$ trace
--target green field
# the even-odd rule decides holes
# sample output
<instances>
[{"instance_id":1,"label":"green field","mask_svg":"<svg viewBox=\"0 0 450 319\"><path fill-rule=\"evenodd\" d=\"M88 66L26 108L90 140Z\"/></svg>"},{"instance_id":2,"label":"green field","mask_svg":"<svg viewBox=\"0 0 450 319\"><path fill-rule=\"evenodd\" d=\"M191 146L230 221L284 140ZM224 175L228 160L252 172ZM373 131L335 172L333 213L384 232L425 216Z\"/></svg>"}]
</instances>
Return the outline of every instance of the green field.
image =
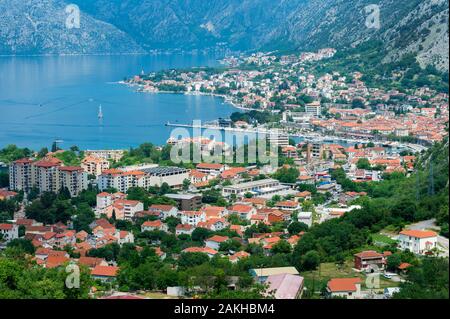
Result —
<instances>
[{"instance_id":1,"label":"green field","mask_svg":"<svg viewBox=\"0 0 450 319\"><path fill-rule=\"evenodd\" d=\"M390 245L396 243L396 241L385 235L381 234L377 233L379 234L372 234L372 240L374 244L378 244L379 243L383 245Z\"/></svg>"}]
</instances>

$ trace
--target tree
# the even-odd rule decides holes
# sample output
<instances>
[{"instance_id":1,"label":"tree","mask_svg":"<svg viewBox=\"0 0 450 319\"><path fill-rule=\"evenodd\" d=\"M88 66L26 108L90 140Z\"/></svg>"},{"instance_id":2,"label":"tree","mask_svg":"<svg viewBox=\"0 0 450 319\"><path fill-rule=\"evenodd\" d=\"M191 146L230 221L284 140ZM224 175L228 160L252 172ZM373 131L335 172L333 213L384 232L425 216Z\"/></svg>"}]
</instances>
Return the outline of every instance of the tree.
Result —
<instances>
[{"instance_id":1,"label":"tree","mask_svg":"<svg viewBox=\"0 0 450 319\"><path fill-rule=\"evenodd\" d=\"M301 265L300 267L302 271L314 270L319 266L320 262L320 256L318 252L314 250L311 250L306 253L301 259Z\"/></svg>"},{"instance_id":2,"label":"tree","mask_svg":"<svg viewBox=\"0 0 450 319\"><path fill-rule=\"evenodd\" d=\"M292 235L297 234L303 231L307 231L308 227L308 225L302 222L295 221L288 225L288 232Z\"/></svg>"},{"instance_id":3,"label":"tree","mask_svg":"<svg viewBox=\"0 0 450 319\"><path fill-rule=\"evenodd\" d=\"M165 182L163 183L162 184L160 188L160 195L164 195L170 192L171 190L170 186Z\"/></svg>"},{"instance_id":4,"label":"tree","mask_svg":"<svg viewBox=\"0 0 450 319\"><path fill-rule=\"evenodd\" d=\"M191 235L191 237L193 241L202 242L206 239L210 237L212 233L211 231L205 228L200 227L196 227L198 228L195 228Z\"/></svg>"},{"instance_id":5,"label":"tree","mask_svg":"<svg viewBox=\"0 0 450 319\"><path fill-rule=\"evenodd\" d=\"M43 147L38 153L38 158L42 158L46 156L48 152L49 152L47 147Z\"/></svg>"},{"instance_id":6,"label":"tree","mask_svg":"<svg viewBox=\"0 0 450 319\"><path fill-rule=\"evenodd\" d=\"M19 239L14 239L9 242L7 246L8 247L16 247L23 251L24 252L31 255L34 254L35 250L35 248L31 241L30 240L18 238Z\"/></svg>"},{"instance_id":7,"label":"tree","mask_svg":"<svg viewBox=\"0 0 450 319\"><path fill-rule=\"evenodd\" d=\"M184 191L188 190L191 183L189 179L184 179L183 182L183 190L186 190Z\"/></svg>"},{"instance_id":8,"label":"tree","mask_svg":"<svg viewBox=\"0 0 450 319\"><path fill-rule=\"evenodd\" d=\"M299 175L299 173L298 169L294 168L288 168L284 167L280 169L272 176L276 179L283 183L289 183L293 184L297 182L297 179Z\"/></svg>"},{"instance_id":9,"label":"tree","mask_svg":"<svg viewBox=\"0 0 450 319\"><path fill-rule=\"evenodd\" d=\"M281 240L274 244L271 250L273 254L289 254L291 251L291 245L285 240Z\"/></svg>"},{"instance_id":10,"label":"tree","mask_svg":"<svg viewBox=\"0 0 450 319\"><path fill-rule=\"evenodd\" d=\"M368 159L366 158L359 158L356 165L358 169L370 170L371 166L371 165Z\"/></svg>"},{"instance_id":11,"label":"tree","mask_svg":"<svg viewBox=\"0 0 450 319\"><path fill-rule=\"evenodd\" d=\"M0 172L0 188L5 188L9 187L9 174L6 172Z\"/></svg>"},{"instance_id":12,"label":"tree","mask_svg":"<svg viewBox=\"0 0 450 319\"><path fill-rule=\"evenodd\" d=\"M91 230L89 226L95 219L95 215L94 213L87 203L82 203L82 205L81 203L77 209L76 214L76 215L73 219L73 223L74 227L77 232L83 230L89 233Z\"/></svg>"},{"instance_id":13,"label":"tree","mask_svg":"<svg viewBox=\"0 0 450 319\"><path fill-rule=\"evenodd\" d=\"M391 271L397 271L399 266L400 265L402 261L400 255L396 254L394 254L387 257L387 269Z\"/></svg>"},{"instance_id":14,"label":"tree","mask_svg":"<svg viewBox=\"0 0 450 319\"><path fill-rule=\"evenodd\" d=\"M224 242L220 243L219 247L219 251L227 252L232 251L236 252L237 251L241 248L242 244L238 240L234 239L231 239Z\"/></svg>"},{"instance_id":15,"label":"tree","mask_svg":"<svg viewBox=\"0 0 450 319\"><path fill-rule=\"evenodd\" d=\"M180 258L179 256L178 263L179 267L184 268L192 268L192 267L206 263L210 260L207 254L203 253L195 252L196 253L186 252L183 253L181 253Z\"/></svg>"},{"instance_id":16,"label":"tree","mask_svg":"<svg viewBox=\"0 0 450 319\"><path fill-rule=\"evenodd\" d=\"M400 284L400 291L392 296L395 299L449 299L449 264L448 259L433 257L425 257L418 266L408 268L408 272L407 281Z\"/></svg>"}]
</instances>

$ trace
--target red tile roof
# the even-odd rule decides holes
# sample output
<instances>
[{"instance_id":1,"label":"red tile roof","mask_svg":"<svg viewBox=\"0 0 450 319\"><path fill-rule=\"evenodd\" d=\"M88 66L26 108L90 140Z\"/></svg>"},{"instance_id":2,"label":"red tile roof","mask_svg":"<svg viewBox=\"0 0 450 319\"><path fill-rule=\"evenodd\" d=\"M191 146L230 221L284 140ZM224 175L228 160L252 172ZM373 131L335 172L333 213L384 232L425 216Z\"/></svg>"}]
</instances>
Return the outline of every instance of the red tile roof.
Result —
<instances>
[{"instance_id":1,"label":"red tile roof","mask_svg":"<svg viewBox=\"0 0 450 319\"><path fill-rule=\"evenodd\" d=\"M414 230L404 230L400 232L400 234L412 237L421 238L437 237L437 233L433 231Z\"/></svg>"},{"instance_id":2,"label":"red tile roof","mask_svg":"<svg viewBox=\"0 0 450 319\"><path fill-rule=\"evenodd\" d=\"M230 238L227 236L223 236L215 235L207 239L207 241L211 241L220 243L223 242L227 241Z\"/></svg>"},{"instance_id":3,"label":"red tile roof","mask_svg":"<svg viewBox=\"0 0 450 319\"><path fill-rule=\"evenodd\" d=\"M108 277L116 277L119 267L111 266L102 266L98 265L91 271L91 275L95 276Z\"/></svg>"},{"instance_id":4,"label":"red tile roof","mask_svg":"<svg viewBox=\"0 0 450 319\"><path fill-rule=\"evenodd\" d=\"M361 283L361 279L359 278L334 278L329 281L327 285L328 289L332 292L353 292L357 290L356 288L356 284Z\"/></svg>"}]
</instances>

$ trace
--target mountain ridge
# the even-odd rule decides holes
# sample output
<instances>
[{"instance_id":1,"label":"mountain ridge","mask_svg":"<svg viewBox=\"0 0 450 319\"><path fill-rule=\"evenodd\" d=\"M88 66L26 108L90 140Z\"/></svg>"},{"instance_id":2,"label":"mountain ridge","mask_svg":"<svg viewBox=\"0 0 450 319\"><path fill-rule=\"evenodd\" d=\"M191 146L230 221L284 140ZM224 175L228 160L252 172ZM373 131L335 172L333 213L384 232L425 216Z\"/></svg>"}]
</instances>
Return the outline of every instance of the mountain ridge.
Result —
<instances>
[{"instance_id":1,"label":"mountain ridge","mask_svg":"<svg viewBox=\"0 0 450 319\"><path fill-rule=\"evenodd\" d=\"M53 36L57 40L54 45L41 46L43 39L28 30L37 43L28 43L29 49L45 53L85 52L89 53L148 52L152 50L171 50L176 49L189 50L223 47L239 51L272 50L280 49L311 50L330 46L338 48L354 47L369 41L382 41L387 53L383 63L401 60L407 54L414 54L422 68L431 65L441 71L448 70L448 6L447 0L282 0L278 1L266 0L146 0L139 1L127 0L71 0L81 8L82 15L88 22L87 27L93 43L84 47L81 43L75 44L64 36ZM0 20L8 20L8 12L14 11L12 3L28 3L28 9L42 2L62 6L66 3L61 0L4 0L0 5L4 7L0 12ZM366 28L366 22L371 12L364 9L374 3L379 6L380 18L380 28ZM0 54L12 49L10 36L3 30L0 21L0 40L6 36L10 41L0 41ZM9 18L11 27L7 29L14 33L14 26L19 30L18 21ZM111 41L100 38L102 34L111 34ZM64 30L48 30L49 33L64 34ZM19 37L18 43L26 42Z\"/></svg>"}]
</instances>

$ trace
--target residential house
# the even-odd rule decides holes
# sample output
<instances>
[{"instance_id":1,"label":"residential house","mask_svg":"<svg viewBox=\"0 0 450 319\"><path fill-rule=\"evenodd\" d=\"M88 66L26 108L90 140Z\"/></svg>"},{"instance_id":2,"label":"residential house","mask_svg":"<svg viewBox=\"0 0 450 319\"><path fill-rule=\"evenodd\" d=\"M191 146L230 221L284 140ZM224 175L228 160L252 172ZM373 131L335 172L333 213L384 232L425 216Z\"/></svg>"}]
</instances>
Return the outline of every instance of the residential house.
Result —
<instances>
[{"instance_id":1,"label":"residential house","mask_svg":"<svg viewBox=\"0 0 450 319\"><path fill-rule=\"evenodd\" d=\"M144 222L141 226L141 230L142 232L147 231L155 231L155 230L167 232L168 230L168 226L165 224L160 221L162 220L157 220L155 221L148 221Z\"/></svg>"},{"instance_id":2,"label":"residential house","mask_svg":"<svg viewBox=\"0 0 450 319\"><path fill-rule=\"evenodd\" d=\"M400 249L404 250L408 250L416 254L422 255L427 253L432 249L437 247L437 233L433 231L419 230L404 230L400 232L398 237L399 245Z\"/></svg>"},{"instance_id":3,"label":"residential house","mask_svg":"<svg viewBox=\"0 0 450 319\"><path fill-rule=\"evenodd\" d=\"M377 272L385 269L386 259L384 254L379 253L375 251L363 251L354 255L354 267L359 270L369 272Z\"/></svg>"},{"instance_id":4,"label":"residential house","mask_svg":"<svg viewBox=\"0 0 450 319\"><path fill-rule=\"evenodd\" d=\"M209 248L213 249L217 251L219 250L220 244L229 240L229 237L225 236L223 236L215 235L205 240L205 246Z\"/></svg>"},{"instance_id":5,"label":"residential house","mask_svg":"<svg viewBox=\"0 0 450 319\"><path fill-rule=\"evenodd\" d=\"M194 227L192 225L188 224L178 224L176 227L176 235L180 235L184 234L191 235L194 229Z\"/></svg>"},{"instance_id":6,"label":"residential house","mask_svg":"<svg viewBox=\"0 0 450 319\"><path fill-rule=\"evenodd\" d=\"M329 298L333 298L337 297L349 299L357 299L361 298L361 284L362 280L359 278L335 278L328 281L326 291L327 289L327 294Z\"/></svg>"},{"instance_id":7,"label":"residential house","mask_svg":"<svg viewBox=\"0 0 450 319\"><path fill-rule=\"evenodd\" d=\"M0 238L1 239L7 242L19 238L19 226L14 224L9 224L3 223L1 224L0 225L0 234L2 235Z\"/></svg>"},{"instance_id":8,"label":"residential house","mask_svg":"<svg viewBox=\"0 0 450 319\"><path fill-rule=\"evenodd\" d=\"M119 268L120 267L112 266L106 266L98 265L93 268L91 272L91 276L95 279L105 282L109 282L114 280L116 278Z\"/></svg>"}]
</instances>

